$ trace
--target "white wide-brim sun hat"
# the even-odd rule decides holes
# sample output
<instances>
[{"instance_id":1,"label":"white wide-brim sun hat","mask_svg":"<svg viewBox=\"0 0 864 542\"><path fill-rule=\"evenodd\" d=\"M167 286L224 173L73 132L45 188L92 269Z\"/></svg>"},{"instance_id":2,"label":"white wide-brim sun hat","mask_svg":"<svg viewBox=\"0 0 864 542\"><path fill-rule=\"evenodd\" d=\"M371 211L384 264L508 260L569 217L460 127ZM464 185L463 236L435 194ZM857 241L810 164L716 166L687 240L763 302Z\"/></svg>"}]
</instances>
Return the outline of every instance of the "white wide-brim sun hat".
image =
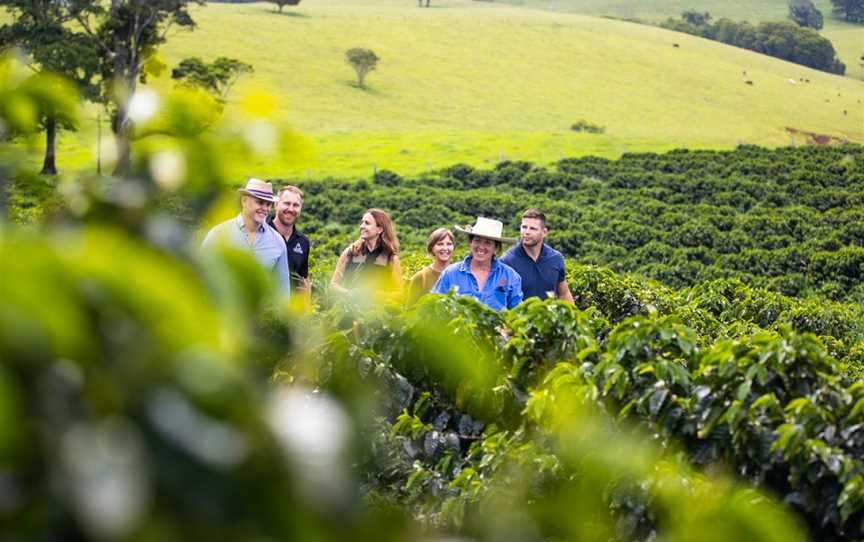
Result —
<instances>
[{"instance_id":1,"label":"white wide-brim sun hat","mask_svg":"<svg viewBox=\"0 0 864 542\"><path fill-rule=\"evenodd\" d=\"M455 229L466 234L493 240L500 242L514 242L518 239L503 237L503 223L497 220L481 217L477 217L475 224L473 226L469 225L462 227L455 225Z\"/></svg>"}]
</instances>

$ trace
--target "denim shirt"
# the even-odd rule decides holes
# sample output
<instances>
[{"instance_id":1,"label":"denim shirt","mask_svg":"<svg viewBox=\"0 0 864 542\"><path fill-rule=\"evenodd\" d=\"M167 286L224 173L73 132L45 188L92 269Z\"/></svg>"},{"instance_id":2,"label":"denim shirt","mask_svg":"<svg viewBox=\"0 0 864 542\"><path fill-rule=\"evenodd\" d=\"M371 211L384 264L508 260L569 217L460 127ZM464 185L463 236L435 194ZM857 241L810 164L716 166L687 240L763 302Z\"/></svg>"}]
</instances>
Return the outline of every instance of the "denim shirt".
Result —
<instances>
[{"instance_id":1,"label":"denim shirt","mask_svg":"<svg viewBox=\"0 0 864 542\"><path fill-rule=\"evenodd\" d=\"M241 214L234 219L230 220L213 227L206 236L202 244L202 248L207 248L218 242L224 242L230 245L241 249L250 250L263 267L274 272L283 294L290 294L290 278L286 247L283 237L275 230L267 224L262 224L259 228L255 240L254 245L250 245L248 234Z\"/></svg>"},{"instance_id":2,"label":"denim shirt","mask_svg":"<svg viewBox=\"0 0 864 542\"><path fill-rule=\"evenodd\" d=\"M468 295L497 311L513 308L522 301L521 277L512 268L501 262L497 258L493 258L489 275L481 292L476 279L470 270L472 258L469 254L463 261L452 264L445 269L432 289L433 293L444 294L455 288L457 295Z\"/></svg>"}]
</instances>

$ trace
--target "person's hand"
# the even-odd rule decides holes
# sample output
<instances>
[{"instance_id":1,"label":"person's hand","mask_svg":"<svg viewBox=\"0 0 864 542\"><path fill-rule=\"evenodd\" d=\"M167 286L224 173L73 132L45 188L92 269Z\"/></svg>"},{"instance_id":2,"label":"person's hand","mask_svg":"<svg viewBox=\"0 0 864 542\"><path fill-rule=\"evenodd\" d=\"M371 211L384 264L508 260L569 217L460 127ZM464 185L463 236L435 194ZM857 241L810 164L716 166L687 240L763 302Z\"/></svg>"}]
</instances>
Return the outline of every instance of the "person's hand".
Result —
<instances>
[{"instance_id":1,"label":"person's hand","mask_svg":"<svg viewBox=\"0 0 864 542\"><path fill-rule=\"evenodd\" d=\"M299 277L297 281L297 286L296 288L298 292L309 293L311 292L311 281L307 278L303 277Z\"/></svg>"}]
</instances>

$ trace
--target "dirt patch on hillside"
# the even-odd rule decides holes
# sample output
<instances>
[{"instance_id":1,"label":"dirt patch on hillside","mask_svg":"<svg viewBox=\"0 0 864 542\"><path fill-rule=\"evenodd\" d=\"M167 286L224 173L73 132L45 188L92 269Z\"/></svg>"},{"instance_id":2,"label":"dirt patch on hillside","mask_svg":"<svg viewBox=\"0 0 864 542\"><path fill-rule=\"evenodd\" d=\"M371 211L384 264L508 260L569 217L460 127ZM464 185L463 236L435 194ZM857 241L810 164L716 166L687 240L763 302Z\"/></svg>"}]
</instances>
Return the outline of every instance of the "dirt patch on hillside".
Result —
<instances>
[{"instance_id":1,"label":"dirt patch on hillside","mask_svg":"<svg viewBox=\"0 0 864 542\"><path fill-rule=\"evenodd\" d=\"M845 138L816 133L790 127L786 127L785 131L792 136L796 143L801 143L809 145L816 145L820 146L831 145L836 146L848 144L849 140Z\"/></svg>"}]
</instances>

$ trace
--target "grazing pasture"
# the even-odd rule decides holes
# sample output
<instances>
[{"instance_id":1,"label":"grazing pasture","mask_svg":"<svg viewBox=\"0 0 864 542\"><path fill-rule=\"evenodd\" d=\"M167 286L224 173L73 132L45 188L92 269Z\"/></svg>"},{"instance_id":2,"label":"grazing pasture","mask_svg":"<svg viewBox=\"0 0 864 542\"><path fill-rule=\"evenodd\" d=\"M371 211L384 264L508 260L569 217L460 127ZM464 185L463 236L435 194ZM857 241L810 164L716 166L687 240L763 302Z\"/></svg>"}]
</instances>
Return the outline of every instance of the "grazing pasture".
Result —
<instances>
[{"instance_id":1,"label":"grazing pasture","mask_svg":"<svg viewBox=\"0 0 864 542\"><path fill-rule=\"evenodd\" d=\"M725 18L755 22L787 20L788 0L701 0L697 2L686 0L507 0L500 0L505 3L522 7L603 16L637 19L655 22L671 16L677 18L685 9L710 13L714 19ZM864 52L864 27L848 23L832 16L832 5L830 0L815 0L814 4L824 16L824 27L820 33L832 42L840 58L847 66L846 76L864 80L864 69L859 58Z\"/></svg>"},{"instance_id":2,"label":"grazing pasture","mask_svg":"<svg viewBox=\"0 0 864 542\"><path fill-rule=\"evenodd\" d=\"M169 69L149 83L164 90L174 85L168 74L184 57L197 56L208 62L225 55L253 65L255 74L244 76L228 98L227 113L238 111L245 92L262 88L276 97L272 115L281 123L290 124L312 142L313 156L303 164L276 155L248 164L248 172L264 176L364 177L381 168L411 175L461 162L486 168L504 159L522 159L546 165L565 157L591 155L614 157L637 151L660 152L680 147L726 149L745 143L772 147L804 142L786 128L864 143L864 83L851 78L834 76L725 45L648 26L583 15L543 11L469 0L434 2L429 9L396 0L318 0L276 13L272 4L211 4L193 11L198 27L194 32L174 31L158 55ZM60 133L58 165L62 170L95 168L96 110L91 107L78 134ZM355 74L345 60L345 52L352 47L371 48L381 60L366 80L367 89L355 88ZM580 120L602 128L602 133L577 132L570 128ZM809 79L809 84L789 85L788 80Z\"/></svg>"}]
</instances>

